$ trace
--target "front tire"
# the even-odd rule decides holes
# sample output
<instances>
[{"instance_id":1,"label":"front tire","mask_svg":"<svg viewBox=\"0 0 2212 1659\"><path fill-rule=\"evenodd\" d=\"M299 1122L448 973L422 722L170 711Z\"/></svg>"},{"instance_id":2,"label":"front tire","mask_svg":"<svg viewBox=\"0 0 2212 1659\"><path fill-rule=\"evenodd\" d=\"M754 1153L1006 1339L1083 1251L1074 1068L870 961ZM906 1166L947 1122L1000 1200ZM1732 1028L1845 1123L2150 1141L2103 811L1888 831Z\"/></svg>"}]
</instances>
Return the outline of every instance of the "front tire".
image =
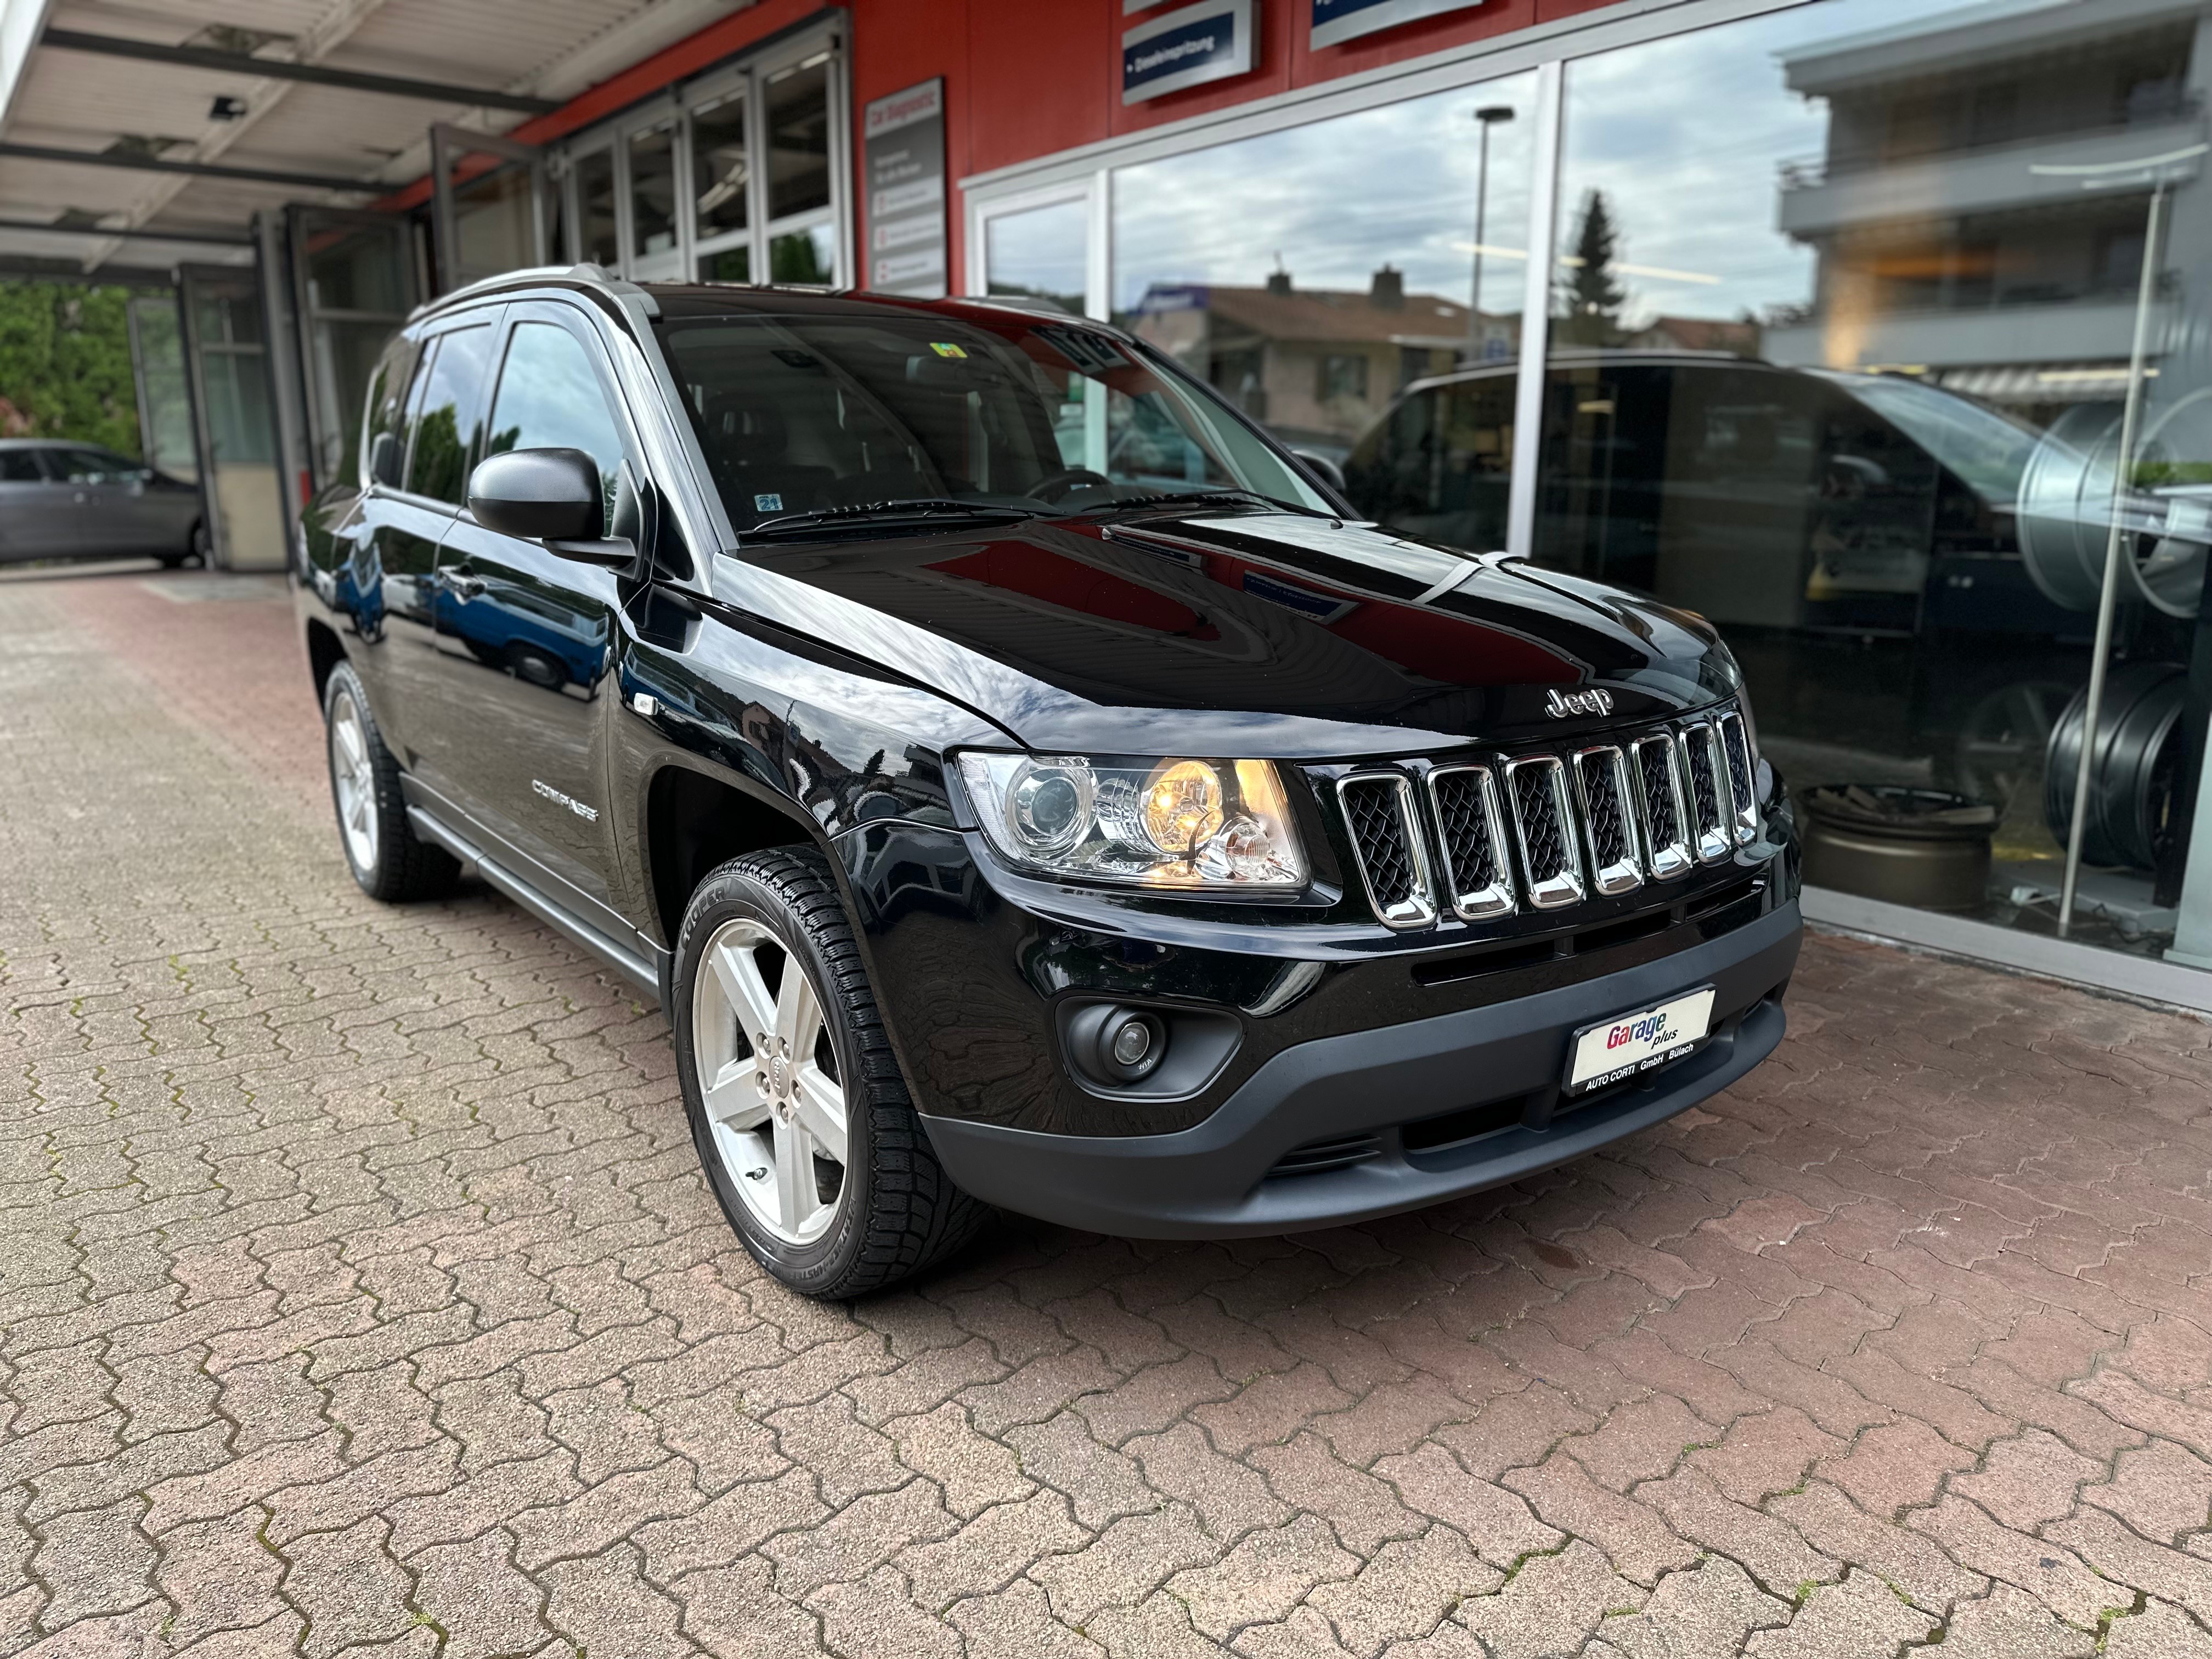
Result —
<instances>
[{"instance_id":1,"label":"front tire","mask_svg":"<svg viewBox=\"0 0 2212 1659\"><path fill-rule=\"evenodd\" d=\"M753 1256L783 1285L809 1297L844 1299L877 1291L926 1269L965 1243L988 1216L988 1209L957 1189L939 1164L909 1099L827 863L811 848L780 848L744 856L712 871L690 898L677 943L672 1007L683 1095L702 1168L729 1220Z\"/></svg>"},{"instance_id":2,"label":"front tire","mask_svg":"<svg viewBox=\"0 0 2212 1659\"><path fill-rule=\"evenodd\" d=\"M459 862L447 852L416 837L407 817L398 760L384 742L359 678L349 664L339 663L325 684L326 750L342 847L356 882L371 897L394 903L438 896L450 888L459 872Z\"/></svg>"}]
</instances>

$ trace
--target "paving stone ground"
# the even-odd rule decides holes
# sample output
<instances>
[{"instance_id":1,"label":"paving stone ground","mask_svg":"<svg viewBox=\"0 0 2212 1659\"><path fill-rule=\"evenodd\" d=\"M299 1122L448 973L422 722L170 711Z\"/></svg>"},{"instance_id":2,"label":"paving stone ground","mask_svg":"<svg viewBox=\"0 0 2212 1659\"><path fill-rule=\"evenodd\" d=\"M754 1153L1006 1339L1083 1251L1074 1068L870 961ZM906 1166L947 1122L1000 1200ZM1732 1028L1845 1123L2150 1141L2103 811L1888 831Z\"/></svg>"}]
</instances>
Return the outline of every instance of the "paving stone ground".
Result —
<instances>
[{"instance_id":1,"label":"paving stone ground","mask_svg":"<svg viewBox=\"0 0 2212 1659\"><path fill-rule=\"evenodd\" d=\"M1709 1107L1540 1180L1371 1227L1233 1244L1132 1243L1011 1221L927 1283L848 1308L787 1296L738 1250L701 1182L677 1097L665 1023L513 906L479 891L409 909L364 900L338 860L304 669L282 599L123 575L0 583L0 1655L104 1656L908 1656L1693 1659L1697 1656L1889 1656L1939 1642L1946 1659L2171 1659L2212 1653L2212 1064L2201 1022L1847 941L1809 944L1780 1054Z\"/></svg>"}]
</instances>

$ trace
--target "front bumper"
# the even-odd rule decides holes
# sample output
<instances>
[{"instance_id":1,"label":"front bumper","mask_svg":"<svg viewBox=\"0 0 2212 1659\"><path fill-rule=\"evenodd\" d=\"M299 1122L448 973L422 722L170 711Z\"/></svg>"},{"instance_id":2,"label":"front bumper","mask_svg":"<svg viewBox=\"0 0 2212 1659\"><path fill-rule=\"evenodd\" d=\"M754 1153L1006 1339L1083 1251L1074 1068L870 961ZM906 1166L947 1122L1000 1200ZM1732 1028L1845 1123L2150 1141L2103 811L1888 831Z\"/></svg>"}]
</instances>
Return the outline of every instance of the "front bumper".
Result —
<instances>
[{"instance_id":1,"label":"front bumper","mask_svg":"<svg viewBox=\"0 0 2212 1659\"><path fill-rule=\"evenodd\" d=\"M1274 1054L1201 1123L1174 1133L1113 1136L1053 1134L927 1114L921 1119L945 1169L966 1192L1002 1207L1071 1226L1126 1237L1180 1238L1280 1233L1352 1223L1425 1206L1522 1178L1663 1121L1727 1087L1774 1050L1785 1030L1780 994L1796 963L1802 927L1794 899L1753 922L1692 948L1615 973L1490 1006L1298 1043ZM1573 1030L1709 982L1717 987L1712 1039L1686 1059L1544 1121L1565 1068L1567 1041ZM1516 1099L1531 1103L1519 1124L1466 1140L1437 1145L1407 1126ZM1295 1149L1373 1133L1376 1153L1358 1163L1313 1172L1277 1173L1278 1162Z\"/></svg>"}]
</instances>

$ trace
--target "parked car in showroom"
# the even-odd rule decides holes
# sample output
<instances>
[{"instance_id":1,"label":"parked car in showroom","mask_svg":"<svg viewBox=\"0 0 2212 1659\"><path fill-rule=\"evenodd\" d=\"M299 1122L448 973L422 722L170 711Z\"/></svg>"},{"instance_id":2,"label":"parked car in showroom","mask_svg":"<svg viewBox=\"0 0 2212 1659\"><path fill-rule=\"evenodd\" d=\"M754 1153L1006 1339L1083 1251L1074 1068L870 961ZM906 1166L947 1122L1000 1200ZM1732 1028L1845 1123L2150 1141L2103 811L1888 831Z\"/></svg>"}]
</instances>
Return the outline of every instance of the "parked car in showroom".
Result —
<instances>
[{"instance_id":1,"label":"parked car in showroom","mask_svg":"<svg viewBox=\"0 0 2212 1659\"><path fill-rule=\"evenodd\" d=\"M194 556L205 562L209 544L198 486L96 446L45 439L0 439L0 563L81 557L154 556L171 568Z\"/></svg>"},{"instance_id":2,"label":"parked car in showroom","mask_svg":"<svg viewBox=\"0 0 2212 1659\"><path fill-rule=\"evenodd\" d=\"M1727 652L1699 620L1601 586L1373 531L1235 410L1126 333L1012 305L625 283L585 267L519 272L453 294L414 318L376 371L356 478L325 491L303 515L296 600L325 711L341 842L360 885L386 901L437 892L463 864L589 949L669 1011L690 1127L709 1183L747 1247L783 1283L824 1297L880 1287L943 1257L995 1206L1101 1231L1168 1238L1279 1232L1376 1218L1520 1178L1661 1121L1739 1079L1777 1046L1800 932L1795 832ZM501 604L562 615L572 665L557 684L472 646L458 618ZM1115 471L1116 439L1142 423L1142 476Z\"/></svg>"}]
</instances>

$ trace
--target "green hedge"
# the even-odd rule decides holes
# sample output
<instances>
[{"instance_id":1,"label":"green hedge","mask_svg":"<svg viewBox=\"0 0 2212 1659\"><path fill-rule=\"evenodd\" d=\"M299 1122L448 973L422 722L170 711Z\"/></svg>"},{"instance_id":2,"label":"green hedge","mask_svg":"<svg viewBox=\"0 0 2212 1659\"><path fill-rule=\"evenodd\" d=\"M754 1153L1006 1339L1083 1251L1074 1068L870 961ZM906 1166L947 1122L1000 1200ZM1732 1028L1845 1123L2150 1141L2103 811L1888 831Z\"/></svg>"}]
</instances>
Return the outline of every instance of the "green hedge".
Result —
<instances>
[{"instance_id":1,"label":"green hedge","mask_svg":"<svg viewBox=\"0 0 2212 1659\"><path fill-rule=\"evenodd\" d=\"M135 457L141 451L126 309L130 289L30 280L0 280L0 436L59 436L88 441Z\"/></svg>"}]
</instances>

